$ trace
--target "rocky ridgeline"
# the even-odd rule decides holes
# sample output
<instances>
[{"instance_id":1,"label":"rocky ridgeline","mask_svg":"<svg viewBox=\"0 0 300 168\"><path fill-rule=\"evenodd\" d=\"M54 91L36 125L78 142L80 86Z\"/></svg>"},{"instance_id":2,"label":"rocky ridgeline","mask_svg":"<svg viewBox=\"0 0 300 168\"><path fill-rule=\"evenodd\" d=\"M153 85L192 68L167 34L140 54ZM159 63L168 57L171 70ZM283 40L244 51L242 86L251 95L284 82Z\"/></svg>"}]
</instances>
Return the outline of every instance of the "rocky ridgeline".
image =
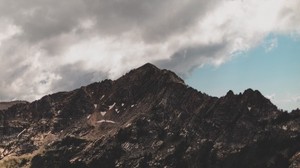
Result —
<instances>
[{"instance_id":1,"label":"rocky ridgeline","mask_svg":"<svg viewBox=\"0 0 300 168\"><path fill-rule=\"evenodd\" d=\"M76 168L117 167L173 167L226 168L240 167L247 168L300 168L300 110L295 110L290 113L281 111L259 92L249 89L237 95L230 91L223 97L219 98L209 96L189 87L175 74L167 70L161 70L149 63L139 68L131 71L116 81L107 80L89 85L70 92L62 92L46 96L41 99L31 103L18 103L7 109L0 111L0 167L17 167L48 168L59 167L63 168L72 167Z\"/></svg>"}]
</instances>

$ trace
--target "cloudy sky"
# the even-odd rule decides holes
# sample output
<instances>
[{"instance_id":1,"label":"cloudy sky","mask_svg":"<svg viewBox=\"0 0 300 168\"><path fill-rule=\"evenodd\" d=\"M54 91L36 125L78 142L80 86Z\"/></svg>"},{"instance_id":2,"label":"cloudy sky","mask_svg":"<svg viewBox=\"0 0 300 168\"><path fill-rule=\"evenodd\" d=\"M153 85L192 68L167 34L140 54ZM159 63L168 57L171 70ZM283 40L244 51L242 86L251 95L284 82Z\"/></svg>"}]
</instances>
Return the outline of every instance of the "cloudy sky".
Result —
<instances>
[{"instance_id":1,"label":"cloudy sky","mask_svg":"<svg viewBox=\"0 0 300 168\"><path fill-rule=\"evenodd\" d=\"M250 87L260 90L281 108L289 110L300 106L299 74L300 70L300 0L294 0L150 0L74 0L70 1L52 0L0 0L0 75L1 79L0 88L0 101L22 99L31 101L53 92L73 89L82 85L107 78L116 79L129 70L148 62L153 63L161 68L166 68L174 71L186 80L189 85L214 96L223 96L229 88L238 93Z\"/></svg>"}]
</instances>

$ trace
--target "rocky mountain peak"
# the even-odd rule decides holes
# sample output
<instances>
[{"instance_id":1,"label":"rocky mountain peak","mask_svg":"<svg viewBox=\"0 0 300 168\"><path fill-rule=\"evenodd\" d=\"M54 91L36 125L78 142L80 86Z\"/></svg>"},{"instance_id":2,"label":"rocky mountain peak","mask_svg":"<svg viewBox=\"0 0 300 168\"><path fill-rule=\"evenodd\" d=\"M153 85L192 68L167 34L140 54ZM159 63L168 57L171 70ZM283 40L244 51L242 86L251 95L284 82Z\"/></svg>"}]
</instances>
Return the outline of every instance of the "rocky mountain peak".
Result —
<instances>
[{"instance_id":1,"label":"rocky mountain peak","mask_svg":"<svg viewBox=\"0 0 300 168\"><path fill-rule=\"evenodd\" d=\"M152 71L150 70L159 71L160 69L154 65L150 63L147 63L143 65L136 69L138 70L147 72L145 71Z\"/></svg>"},{"instance_id":2,"label":"rocky mountain peak","mask_svg":"<svg viewBox=\"0 0 300 168\"><path fill-rule=\"evenodd\" d=\"M242 100L243 100L249 103L249 105L258 106L256 107L272 109L277 109L277 107L268 99L261 94L258 90L254 90L249 88L250 89L245 90L243 94L242 95Z\"/></svg>"},{"instance_id":3,"label":"rocky mountain peak","mask_svg":"<svg viewBox=\"0 0 300 168\"><path fill-rule=\"evenodd\" d=\"M251 97L254 96L258 98L258 97L263 98L265 97L257 90L254 90L250 88L249 88L247 89L243 92L243 95L247 97Z\"/></svg>"},{"instance_id":4,"label":"rocky mountain peak","mask_svg":"<svg viewBox=\"0 0 300 168\"><path fill-rule=\"evenodd\" d=\"M235 95L233 91L231 90L230 90L226 93L225 97L233 97Z\"/></svg>"},{"instance_id":5,"label":"rocky mountain peak","mask_svg":"<svg viewBox=\"0 0 300 168\"><path fill-rule=\"evenodd\" d=\"M174 73L168 70L162 70L158 68L154 65L149 63L146 63L146 64L136 69L134 69L129 72L119 79L121 81L123 80L129 82L127 83L134 82L143 82L148 81L146 82L153 81L154 81L166 83L174 82L175 83L183 83L184 85L184 81Z\"/></svg>"},{"instance_id":6,"label":"rocky mountain peak","mask_svg":"<svg viewBox=\"0 0 300 168\"><path fill-rule=\"evenodd\" d=\"M7 109L0 110L0 167L27 167L36 168L45 167L70 168L74 167L91 168L102 167L106 168L113 167L186 167L221 168L241 167L250 168L254 167L263 168L290 168L300 165L300 113L298 109L290 113L283 113L258 91L249 88L242 94L236 95L231 91L221 98L211 97L185 85L182 79L172 72L167 70L162 70L151 64L146 64L141 67L131 71L115 81L109 80L94 83L69 92L61 92L46 96L41 99L31 103L17 104Z\"/></svg>"}]
</instances>

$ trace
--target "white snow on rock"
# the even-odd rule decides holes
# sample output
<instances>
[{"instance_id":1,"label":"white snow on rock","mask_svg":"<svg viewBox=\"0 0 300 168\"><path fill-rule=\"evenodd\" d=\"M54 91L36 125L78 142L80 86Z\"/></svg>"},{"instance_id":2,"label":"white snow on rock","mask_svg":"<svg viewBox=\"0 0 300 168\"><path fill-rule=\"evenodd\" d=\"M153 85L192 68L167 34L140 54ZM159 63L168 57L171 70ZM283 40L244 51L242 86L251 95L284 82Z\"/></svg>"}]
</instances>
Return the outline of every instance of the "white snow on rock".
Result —
<instances>
[{"instance_id":1,"label":"white snow on rock","mask_svg":"<svg viewBox=\"0 0 300 168\"><path fill-rule=\"evenodd\" d=\"M127 128L133 124L129 123L124 127Z\"/></svg>"},{"instance_id":2,"label":"white snow on rock","mask_svg":"<svg viewBox=\"0 0 300 168\"><path fill-rule=\"evenodd\" d=\"M105 116L106 112L107 111L104 111L100 112L102 116Z\"/></svg>"},{"instance_id":3,"label":"white snow on rock","mask_svg":"<svg viewBox=\"0 0 300 168\"><path fill-rule=\"evenodd\" d=\"M134 104L130 106L132 107L136 106L134 105Z\"/></svg>"},{"instance_id":4,"label":"white snow on rock","mask_svg":"<svg viewBox=\"0 0 300 168\"><path fill-rule=\"evenodd\" d=\"M96 122L99 123L113 123L114 125L115 122L111 120L100 120Z\"/></svg>"},{"instance_id":5,"label":"white snow on rock","mask_svg":"<svg viewBox=\"0 0 300 168\"><path fill-rule=\"evenodd\" d=\"M99 99L102 100L105 96L106 95L101 95L103 96Z\"/></svg>"},{"instance_id":6,"label":"white snow on rock","mask_svg":"<svg viewBox=\"0 0 300 168\"><path fill-rule=\"evenodd\" d=\"M87 118L88 119L92 116L90 115L88 115Z\"/></svg>"},{"instance_id":7,"label":"white snow on rock","mask_svg":"<svg viewBox=\"0 0 300 168\"><path fill-rule=\"evenodd\" d=\"M125 104L123 103L121 104L122 108Z\"/></svg>"},{"instance_id":8,"label":"white snow on rock","mask_svg":"<svg viewBox=\"0 0 300 168\"><path fill-rule=\"evenodd\" d=\"M109 110L110 110L114 107L116 103L112 104L114 105L109 106Z\"/></svg>"},{"instance_id":9,"label":"white snow on rock","mask_svg":"<svg viewBox=\"0 0 300 168\"><path fill-rule=\"evenodd\" d=\"M285 125L283 126L282 127L283 130L287 130L287 126Z\"/></svg>"},{"instance_id":10,"label":"white snow on rock","mask_svg":"<svg viewBox=\"0 0 300 168\"><path fill-rule=\"evenodd\" d=\"M248 109L250 112L252 108L250 107L248 107Z\"/></svg>"},{"instance_id":11,"label":"white snow on rock","mask_svg":"<svg viewBox=\"0 0 300 168\"><path fill-rule=\"evenodd\" d=\"M24 129L24 130L20 132L17 136L18 139L27 129Z\"/></svg>"},{"instance_id":12,"label":"white snow on rock","mask_svg":"<svg viewBox=\"0 0 300 168\"><path fill-rule=\"evenodd\" d=\"M97 108L97 104L94 104L94 108L96 109Z\"/></svg>"},{"instance_id":13,"label":"white snow on rock","mask_svg":"<svg viewBox=\"0 0 300 168\"><path fill-rule=\"evenodd\" d=\"M61 112L61 110L57 110L59 111L56 113L60 114Z\"/></svg>"},{"instance_id":14,"label":"white snow on rock","mask_svg":"<svg viewBox=\"0 0 300 168\"><path fill-rule=\"evenodd\" d=\"M115 108L117 109L115 109L116 113L119 113L119 109Z\"/></svg>"}]
</instances>

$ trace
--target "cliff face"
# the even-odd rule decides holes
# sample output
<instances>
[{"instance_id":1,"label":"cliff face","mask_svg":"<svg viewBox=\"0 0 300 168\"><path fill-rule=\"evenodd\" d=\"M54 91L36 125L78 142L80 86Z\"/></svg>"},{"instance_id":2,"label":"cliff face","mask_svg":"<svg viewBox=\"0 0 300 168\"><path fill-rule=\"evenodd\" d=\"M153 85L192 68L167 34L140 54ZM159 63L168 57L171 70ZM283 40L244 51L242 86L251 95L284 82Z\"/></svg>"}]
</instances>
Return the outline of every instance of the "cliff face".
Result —
<instances>
[{"instance_id":1,"label":"cliff face","mask_svg":"<svg viewBox=\"0 0 300 168\"><path fill-rule=\"evenodd\" d=\"M5 110L0 111L0 135L0 166L30 167L34 168L47 167L84 167L88 168L101 167L173 167L228 168L237 167L250 168L254 167L263 168L283 168L288 167L293 168L300 167L300 111L296 110L291 113L282 112L259 92L250 89L236 96L231 90L222 98L211 97L189 87L175 73L165 70L161 70L149 63L139 68L131 71L116 81L107 80L89 85L70 92L63 92L46 96L39 100L28 104L17 104Z\"/></svg>"}]
</instances>

